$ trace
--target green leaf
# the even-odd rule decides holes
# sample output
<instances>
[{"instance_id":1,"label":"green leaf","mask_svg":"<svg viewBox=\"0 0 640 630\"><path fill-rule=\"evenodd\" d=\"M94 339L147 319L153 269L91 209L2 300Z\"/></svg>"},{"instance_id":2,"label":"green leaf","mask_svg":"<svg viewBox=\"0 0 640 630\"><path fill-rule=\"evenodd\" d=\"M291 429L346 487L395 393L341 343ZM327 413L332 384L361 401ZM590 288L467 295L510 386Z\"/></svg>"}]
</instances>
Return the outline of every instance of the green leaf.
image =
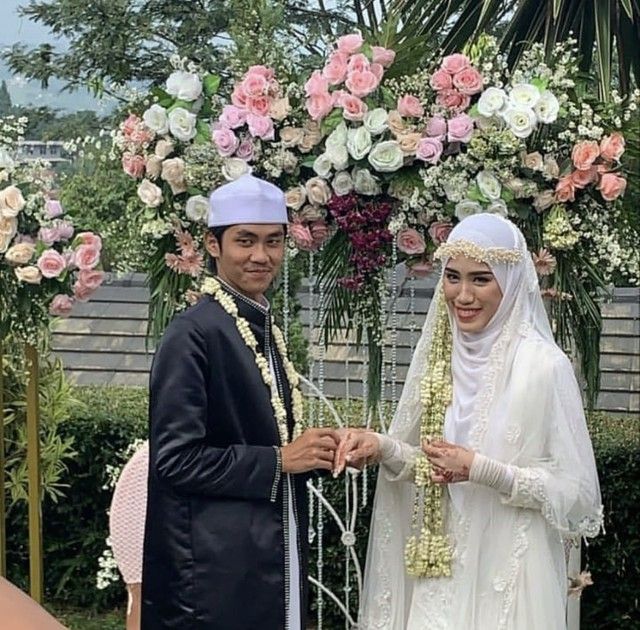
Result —
<instances>
[{"instance_id":1,"label":"green leaf","mask_svg":"<svg viewBox=\"0 0 640 630\"><path fill-rule=\"evenodd\" d=\"M470 108L470 109L468 113L469 116L473 118L479 118L480 116L477 103Z\"/></svg>"},{"instance_id":2,"label":"green leaf","mask_svg":"<svg viewBox=\"0 0 640 630\"><path fill-rule=\"evenodd\" d=\"M170 112L174 110L179 107L188 110L186 111L191 111L192 107L192 103L179 99L178 99L168 108L168 112Z\"/></svg>"},{"instance_id":3,"label":"green leaf","mask_svg":"<svg viewBox=\"0 0 640 630\"><path fill-rule=\"evenodd\" d=\"M207 74L203 79L203 89L206 95L210 96L215 95L218 91L221 81L221 77L215 74Z\"/></svg>"},{"instance_id":4,"label":"green leaf","mask_svg":"<svg viewBox=\"0 0 640 630\"><path fill-rule=\"evenodd\" d=\"M380 91L382 95L383 103L387 109L395 109L397 102L393 92L389 88L381 87Z\"/></svg>"},{"instance_id":5,"label":"green leaf","mask_svg":"<svg viewBox=\"0 0 640 630\"><path fill-rule=\"evenodd\" d=\"M548 84L546 80L541 78L534 78L531 82L531 84L535 86L541 92L545 91L547 87Z\"/></svg>"},{"instance_id":6,"label":"green leaf","mask_svg":"<svg viewBox=\"0 0 640 630\"><path fill-rule=\"evenodd\" d=\"M194 141L197 144L205 144L211 142L211 133L209 124L203 120L197 120L196 127L197 132Z\"/></svg>"},{"instance_id":7,"label":"green leaf","mask_svg":"<svg viewBox=\"0 0 640 630\"><path fill-rule=\"evenodd\" d=\"M483 195L478 186L476 182L474 182L467 191L467 198L482 203L487 203L489 202L488 198Z\"/></svg>"},{"instance_id":8,"label":"green leaf","mask_svg":"<svg viewBox=\"0 0 640 630\"><path fill-rule=\"evenodd\" d=\"M366 56L369 61L372 61L373 57L373 53L371 44L365 43L364 43L361 48L360 52Z\"/></svg>"},{"instance_id":9,"label":"green leaf","mask_svg":"<svg viewBox=\"0 0 640 630\"><path fill-rule=\"evenodd\" d=\"M312 155L308 155L302 162L301 164L303 167L312 168L314 164L317 157L318 156Z\"/></svg>"},{"instance_id":10,"label":"green leaf","mask_svg":"<svg viewBox=\"0 0 640 630\"><path fill-rule=\"evenodd\" d=\"M340 123L344 120L341 108L334 108L328 116L324 118L321 124L321 130L323 134L328 134L335 130Z\"/></svg>"},{"instance_id":11,"label":"green leaf","mask_svg":"<svg viewBox=\"0 0 640 630\"><path fill-rule=\"evenodd\" d=\"M501 190L501 198L508 204L514 200L515 198L514 193L509 189L503 186Z\"/></svg>"}]
</instances>

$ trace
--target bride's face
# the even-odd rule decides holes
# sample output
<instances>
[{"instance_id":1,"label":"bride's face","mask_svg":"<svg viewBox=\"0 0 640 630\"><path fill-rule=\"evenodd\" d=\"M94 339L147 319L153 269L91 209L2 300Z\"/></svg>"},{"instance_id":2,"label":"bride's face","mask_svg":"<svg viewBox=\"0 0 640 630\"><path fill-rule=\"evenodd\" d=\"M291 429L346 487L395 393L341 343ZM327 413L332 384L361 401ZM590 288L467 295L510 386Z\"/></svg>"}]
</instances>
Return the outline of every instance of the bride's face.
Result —
<instances>
[{"instance_id":1,"label":"bride's face","mask_svg":"<svg viewBox=\"0 0 640 630\"><path fill-rule=\"evenodd\" d=\"M488 265L463 256L459 256L448 260L444 273L443 284L445 298L448 306L455 318L459 329L463 332L475 333L484 329L497 310L502 299L502 292L494 275Z\"/></svg>"}]
</instances>

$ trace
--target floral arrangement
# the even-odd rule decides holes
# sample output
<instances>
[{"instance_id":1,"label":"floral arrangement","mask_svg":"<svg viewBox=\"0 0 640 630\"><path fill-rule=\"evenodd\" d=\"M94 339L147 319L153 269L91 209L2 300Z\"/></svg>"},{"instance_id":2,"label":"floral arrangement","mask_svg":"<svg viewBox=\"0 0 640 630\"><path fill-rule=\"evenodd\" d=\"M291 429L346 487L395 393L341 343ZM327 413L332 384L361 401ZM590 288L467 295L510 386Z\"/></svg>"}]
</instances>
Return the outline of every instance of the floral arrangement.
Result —
<instances>
[{"instance_id":1,"label":"floral arrangement","mask_svg":"<svg viewBox=\"0 0 640 630\"><path fill-rule=\"evenodd\" d=\"M159 334L187 290L197 288L203 260L194 254L200 245L210 190L250 170L284 188L290 213L290 238L297 251L319 251L319 280L323 285L326 330L353 329L369 344L369 390L373 400L379 390L385 303L390 299L386 271L403 261L412 275L426 275L434 269L433 253L459 219L478 212L495 212L511 218L521 227L529 243L560 341L576 343L591 392L596 392L600 295L612 279L636 285L640 277L639 237L621 203L627 185L624 129L638 105L638 91L624 102L615 95L609 104L591 100L576 73L574 41L559 44L549 57L537 44L525 53L518 67L509 73L494 39L482 37L465 51L444 57L436 65L402 77L392 74L395 51L366 42L358 32L338 38L324 64L304 80L263 65L250 66L229 88L230 103L217 96L218 80L179 60L164 89L156 89L121 126L116 139L125 172L141 180L138 192L149 218L144 230L154 241L152 280L152 309ZM193 238L185 253L181 248L186 230Z\"/></svg>"},{"instance_id":2,"label":"floral arrangement","mask_svg":"<svg viewBox=\"0 0 640 630\"><path fill-rule=\"evenodd\" d=\"M26 119L7 118L1 121L0 158L0 338L11 335L30 343L35 343L38 332L51 316L65 317L69 315L75 302L87 301L104 280L104 273L100 270L101 238L92 232L76 232L73 222L55 196L53 173L46 163L20 164L15 159L17 144L24 131Z\"/></svg>"}]
</instances>

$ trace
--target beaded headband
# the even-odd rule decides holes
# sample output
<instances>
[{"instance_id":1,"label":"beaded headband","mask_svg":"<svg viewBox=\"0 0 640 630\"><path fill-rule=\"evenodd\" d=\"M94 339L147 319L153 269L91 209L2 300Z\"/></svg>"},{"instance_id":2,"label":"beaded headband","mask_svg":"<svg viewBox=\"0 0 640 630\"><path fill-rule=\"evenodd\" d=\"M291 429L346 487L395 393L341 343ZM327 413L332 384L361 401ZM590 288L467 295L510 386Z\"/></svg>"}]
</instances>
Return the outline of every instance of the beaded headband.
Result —
<instances>
[{"instance_id":1,"label":"beaded headband","mask_svg":"<svg viewBox=\"0 0 640 630\"><path fill-rule=\"evenodd\" d=\"M522 261L522 252L517 249L510 249L498 247L483 247L470 241L464 240L455 240L457 241L444 243L440 245L434 254L435 259L440 260L462 256L470 258L478 262L487 263L497 263L514 264Z\"/></svg>"}]
</instances>

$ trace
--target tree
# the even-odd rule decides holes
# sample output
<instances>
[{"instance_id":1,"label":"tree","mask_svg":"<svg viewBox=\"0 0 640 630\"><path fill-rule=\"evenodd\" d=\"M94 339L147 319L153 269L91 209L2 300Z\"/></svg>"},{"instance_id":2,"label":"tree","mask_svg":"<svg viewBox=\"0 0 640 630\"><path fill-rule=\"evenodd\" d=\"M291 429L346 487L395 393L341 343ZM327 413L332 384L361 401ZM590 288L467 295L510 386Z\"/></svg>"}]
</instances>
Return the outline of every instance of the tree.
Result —
<instances>
[{"instance_id":1,"label":"tree","mask_svg":"<svg viewBox=\"0 0 640 630\"><path fill-rule=\"evenodd\" d=\"M169 57L176 53L199 63L209 70L225 74L224 50L230 43L229 28L239 5L258 7L268 3L264 0L249 3L232 0L147 0L96 0L88 4L85 0L31 0L18 10L20 15L49 28L51 32L66 37L69 47L63 51L44 44L31 48L19 42L2 55L12 71L40 81L45 87L52 77L63 79L68 90L89 85L96 93L109 92L111 83L122 84L132 81L160 83L170 72ZM311 52L321 50L312 42L324 33L333 32L335 23L345 29L354 25L337 10L327 10L321 0L316 10L303 0L269 0L268 4L283 7L283 19L278 27L281 38L294 40Z\"/></svg>"},{"instance_id":2,"label":"tree","mask_svg":"<svg viewBox=\"0 0 640 630\"><path fill-rule=\"evenodd\" d=\"M11 113L13 108L11 97L7 87L6 81L4 79L0 86L0 116L5 116Z\"/></svg>"}]
</instances>

